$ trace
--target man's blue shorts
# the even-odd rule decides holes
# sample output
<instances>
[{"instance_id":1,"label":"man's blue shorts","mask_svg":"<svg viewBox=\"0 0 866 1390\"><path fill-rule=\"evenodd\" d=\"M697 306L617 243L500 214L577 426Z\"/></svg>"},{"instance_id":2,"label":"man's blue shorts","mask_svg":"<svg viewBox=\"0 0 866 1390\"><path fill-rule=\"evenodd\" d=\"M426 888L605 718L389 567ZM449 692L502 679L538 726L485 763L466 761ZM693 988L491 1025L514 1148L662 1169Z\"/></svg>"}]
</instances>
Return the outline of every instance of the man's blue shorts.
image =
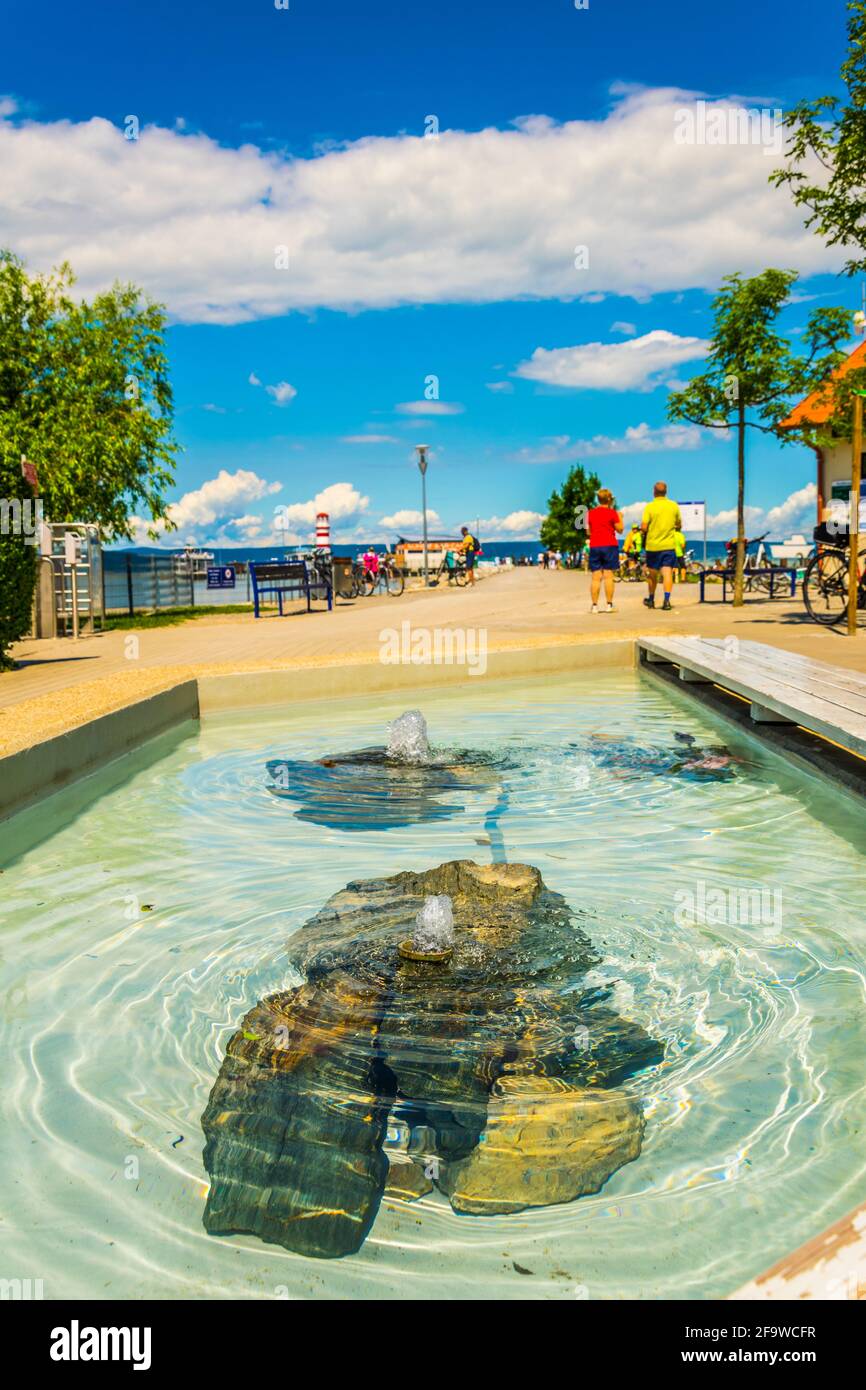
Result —
<instances>
[{"instance_id":1,"label":"man's blue shorts","mask_svg":"<svg viewBox=\"0 0 866 1390\"><path fill-rule=\"evenodd\" d=\"M605 546L589 547L589 568L591 572L602 570L617 570L619 566L619 550L617 545Z\"/></svg>"},{"instance_id":2,"label":"man's blue shorts","mask_svg":"<svg viewBox=\"0 0 866 1390\"><path fill-rule=\"evenodd\" d=\"M664 567L677 568L677 558L674 549L667 549L665 550L651 551L647 550L645 553L645 560L647 568L657 571Z\"/></svg>"}]
</instances>

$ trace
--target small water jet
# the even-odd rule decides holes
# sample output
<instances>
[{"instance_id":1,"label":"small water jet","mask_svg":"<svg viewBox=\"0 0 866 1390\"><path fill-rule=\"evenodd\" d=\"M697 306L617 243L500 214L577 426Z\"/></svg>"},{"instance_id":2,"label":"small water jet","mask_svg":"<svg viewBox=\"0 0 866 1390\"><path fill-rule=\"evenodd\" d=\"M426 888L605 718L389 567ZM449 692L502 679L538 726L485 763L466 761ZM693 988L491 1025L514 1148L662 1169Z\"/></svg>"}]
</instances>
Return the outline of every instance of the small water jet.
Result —
<instances>
[{"instance_id":1,"label":"small water jet","mask_svg":"<svg viewBox=\"0 0 866 1390\"><path fill-rule=\"evenodd\" d=\"M430 752L426 720L420 710L410 710L405 712L392 722L389 727L388 757L395 761L409 763L425 763L429 761Z\"/></svg>"},{"instance_id":2,"label":"small water jet","mask_svg":"<svg viewBox=\"0 0 866 1390\"><path fill-rule=\"evenodd\" d=\"M410 940L402 941L399 946L400 955L409 960L439 962L447 960L452 954L455 936L451 898L447 894L437 895L428 895L416 916L414 934Z\"/></svg>"}]
</instances>

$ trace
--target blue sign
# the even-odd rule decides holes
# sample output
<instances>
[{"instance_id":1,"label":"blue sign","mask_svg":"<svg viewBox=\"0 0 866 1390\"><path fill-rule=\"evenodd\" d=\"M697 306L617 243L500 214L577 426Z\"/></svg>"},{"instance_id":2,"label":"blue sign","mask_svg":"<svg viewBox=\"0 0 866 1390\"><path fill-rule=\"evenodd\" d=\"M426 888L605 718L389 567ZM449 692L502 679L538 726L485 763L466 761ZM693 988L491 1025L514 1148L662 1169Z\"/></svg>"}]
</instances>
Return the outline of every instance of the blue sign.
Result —
<instances>
[{"instance_id":1,"label":"blue sign","mask_svg":"<svg viewBox=\"0 0 866 1390\"><path fill-rule=\"evenodd\" d=\"M235 567L231 566L207 567L207 589L234 589L236 585Z\"/></svg>"}]
</instances>

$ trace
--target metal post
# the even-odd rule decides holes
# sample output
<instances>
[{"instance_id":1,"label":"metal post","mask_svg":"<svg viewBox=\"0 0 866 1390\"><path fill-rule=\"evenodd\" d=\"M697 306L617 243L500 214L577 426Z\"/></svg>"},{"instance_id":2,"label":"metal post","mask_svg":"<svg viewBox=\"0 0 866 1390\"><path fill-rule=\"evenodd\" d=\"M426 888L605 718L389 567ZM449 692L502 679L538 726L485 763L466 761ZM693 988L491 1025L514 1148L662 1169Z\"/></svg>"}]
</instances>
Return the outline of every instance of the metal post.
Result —
<instances>
[{"instance_id":1,"label":"metal post","mask_svg":"<svg viewBox=\"0 0 866 1390\"><path fill-rule=\"evenodd\" d=\"M703 515L704 519L703 536L703 562L704 568L706 568L707 562L707 505L705 499L704 504L704 510Z\"/></svg>"},{"instance_id":2,"label":"metal post","mask_svg":"<svg viewBox=\"0 0 866 1390\"><path fill-rule=\"evenodd\" d=\"M854 423L852 445L851 487L849 515L849 546L848 636L855 636L857 632L857 608L859 577L859 525L863 423L863 395L859 392L854 395Z\"/></svg>"},{"instance_id":3,"label":"metal post","mask_svg":"<svg viewBox=\"0 0 866 1390\"><path fill-rule=\"evenodd\" d=\"M135 617L133 587L132 566L131 557L127 555L126 560L127 582L128 608L129 617Z\"/></svg>"},{"instance_id":4,"label":"metal post","mask_svg":"<svg viewBox=\"0 0 866 1390\"><path fill-rule=\"evenodd\" d=\"M418 464L422 479L422 506L423 528L423 554L424 588L428 588L428 537L426 493L427 449L426 445L415 446L418 456Z\"/></svg>"},{"instance_id":5,"label":"metal post","mask_svg":"<svg viewBox=\"0 0 866 1390\"><path fill-rule=\"evenodd\" d=\"M423 525L423 538L424 556L423 560L424 574L424 586L428 588L428 532L426 498L426 474L422 474L422 503Z\"/></svg>"},{"instance_id":6,"label":"metal post","mask_svg":"<svg viewBox=\"0 0 866 1390\"><path fill-rule=\"evenodd\" d=\"M73 640L77 641L79 637L79 623L78 604L77 581L77 565L71 564L70 569L72 592L72 609L73 631Z\"/></svg>"}]
</instances>

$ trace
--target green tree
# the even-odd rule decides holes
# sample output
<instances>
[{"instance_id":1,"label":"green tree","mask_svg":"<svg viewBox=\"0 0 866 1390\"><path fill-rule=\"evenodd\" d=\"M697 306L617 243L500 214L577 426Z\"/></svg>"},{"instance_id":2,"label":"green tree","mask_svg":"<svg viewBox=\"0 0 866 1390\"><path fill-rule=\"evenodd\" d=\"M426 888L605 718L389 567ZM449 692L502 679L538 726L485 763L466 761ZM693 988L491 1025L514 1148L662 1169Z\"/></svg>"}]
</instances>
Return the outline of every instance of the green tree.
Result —
<instances>
[{"instance_id":1,"label":"green tree","mask_svg":"<svg viewBox=\"0 0 866 1390\"><path fill-rule=\"evenodd\" d=\"M789 186L795 204L806 211L806 227L813 226L829 245L856 248L845 266L845 274L852 276L866 270L866 0L849 0L847 25L849 49L840 73L848 95L829 95L796 104L783 119L790 133L785 151L786 167L774 171L769 177L776 186Z\"/></svg>"},{"instance_id":2,"label":"green tree","mask_svg":"<svg viewBox=\"0 0 866 1390\"><path fill-rule=\"evenodd\" d=\"M548 513L541 525L540 536L542 544L551 549L570 553L585 542L587 532L583 523L585 510L594 504L600 480L595 473L588 474L580 464L572 467L560 489L553 492L548 501Z\"/></svg>"},{"instance_id":3,"label":"green tree","mask_svg":"<svg viewBox=\"0 0 866 1390\"><path fill-rule=\"evenodd\" d=\"M8 656L8 647L27 632L30 626L37 560L37 548L32 542L36 537L35 514L31 489L22 476L19 461L13 469L9 459L0 452L0 672L15 665Z\"/></svg>"},{"instance_id":4,"label":"green tree","mask_svg":"<svg viewBox=\"0 0 866 1390\"><path fill-rule=\"evenodd\" d=\"M789 302L791 289L799 276L794 272L770 269L746 280L739 273L727 276L713 302L714 324L706 371L668 397L668 418L710 428L735 432L737 447L737 537L734 606L743 604L745 469L746 431L751 429L775 435L786 444L801 438L797 431L778 433L778 424L800 397L822 387L845 356L839 346L850 334L851 314L839 307L812 311L803 335L808 352L804 355L793 354L788 340L775 331L776 319Z\"/></svg>"},{"instance_id":5,"label":"green tree","mask_svg":"<svg viewBox=\"0 0 866 1390\"><path fill-rule=\"evenodd\" d=\"M172 484L177 447L172 439L172 400L164 341L165 311L130 285L117 285L87 303L73 297L74 276L66 264L50 274L29 276L18 257L0 250L0 486L8 507L25 499L19 463L23 454L36 466L45 518L54 521L85 521L100 524L105 540L132 536L135 514L169 525L167 490ZM0 565L0 611L4 616L0 647L4 650L28 629L35 567L32 554L15 561L20 546L7 527L9 546ZM30 583L30 593L7 592L7 586Z\"/></svg>"}]
</instances>

